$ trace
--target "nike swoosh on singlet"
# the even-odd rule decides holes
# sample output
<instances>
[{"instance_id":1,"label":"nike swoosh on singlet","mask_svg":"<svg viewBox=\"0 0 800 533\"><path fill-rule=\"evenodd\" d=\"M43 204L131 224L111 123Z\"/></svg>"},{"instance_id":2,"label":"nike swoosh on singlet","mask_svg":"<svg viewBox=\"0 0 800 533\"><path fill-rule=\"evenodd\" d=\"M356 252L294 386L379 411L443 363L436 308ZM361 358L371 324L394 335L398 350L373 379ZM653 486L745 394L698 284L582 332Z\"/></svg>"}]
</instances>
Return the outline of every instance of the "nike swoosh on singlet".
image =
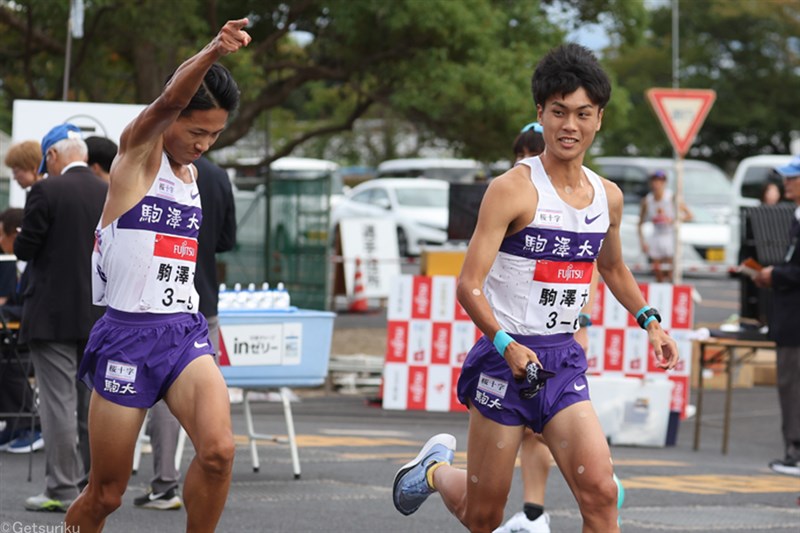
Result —
<instances>
[{"instance_id":1,"label":"nike swoosh on singlet","mask_svg":"<svg viewBox=\"0 0 800 533\"><path fill-rule=\"evenodd\" d=\"M599 214L591 218L588 215L588 213L585 217L585 223L588 225L592 224L593 222L599 218L602 214L602 213Z\"/></svg>"},{"instance_id":2,"label":"nike swoosh on singlet","mask_svg":"<svg viewBox=\"0 0 800 533\"><path fill-rule=\"evenodd\" d=\"M199 189L196 193L194 192L190 193L190 195L192 200L198 197L199 195Z\"/></svg>"}]
</instances>

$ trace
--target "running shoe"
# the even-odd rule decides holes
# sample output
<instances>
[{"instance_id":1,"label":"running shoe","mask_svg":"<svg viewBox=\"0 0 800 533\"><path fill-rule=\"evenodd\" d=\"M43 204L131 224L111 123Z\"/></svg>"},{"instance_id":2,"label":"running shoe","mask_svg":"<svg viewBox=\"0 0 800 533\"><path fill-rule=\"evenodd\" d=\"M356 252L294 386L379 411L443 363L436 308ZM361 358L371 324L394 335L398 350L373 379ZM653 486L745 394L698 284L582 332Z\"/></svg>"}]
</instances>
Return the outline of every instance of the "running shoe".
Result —
<instances>
[{"instance_id":1,"label":"running shoe","mask_svg":"<svg viewBox=\"0 0 800 533\"><path fill-rule=\"evenodd\" d=\"M800 477L800 462L787 456L784 460L774 460L769 463L769 466L774 472L782 474Z\"/></svg>"},{"instance_id":2,"label":"running shoe","mask_svg":"<svg viewBox=\"0 0 800 533\"><path fill-rule=\"evenodd\" d=\"M393 499L396 509L404 515L409 515L415 512L435 490L430 487L427 481L427 469L434 464L442 462L449 464L453 461L456 444L456 438L452 435L443 433L434 436L428 440L419 453L414 459L400 468L395 477L393 487Z\"/></svg>"},{"instance_id":3,"label":"running shoe","mask_svg":"<svg viewBox=\"0 0 800 533\"><path fill-rule=\"evenodd\" d=\"M25 509L29 511L52 512L66 512L73 500L59 500L51 498L43 493L36 496L29 497L25 501Z\"/></svg>"},{"instance_id":4,"label":"running shoe","mask_svg":"<svg viewBox=\"0 0 800 533\"><path fill-rule=\"evenodd\" d=\"M549 514L544 513L533 521L528 519L524 512L520 511L510 518L505 524L494 530L494 533L550 533L550 519Z\"/></svg>"},{"instance_id":5,"label":"running shoe","mask_svg":"<svg viewBox=\"0 0 800 533\"><path fill-rule=\"evenodd\" d=\"M10 453L21 454L31 453L43 449L45 445L41 432L28 430L22 434L22 435L10 442L6 451Z\"/></svg>"},{"instance_id":6,"label":"running shoe","mask_svg":"<svg viewBox=\"0 0 800 533\"><path fill-rule=\"evenodd\" d=\"M182 503L181 499L178 495L174 487L165 492L155 493L151 490L146 494L139 497L135 498L134 503L136 507L149 509L162 510L176 510L182 508Z\"/></svg>"}]
</instances>

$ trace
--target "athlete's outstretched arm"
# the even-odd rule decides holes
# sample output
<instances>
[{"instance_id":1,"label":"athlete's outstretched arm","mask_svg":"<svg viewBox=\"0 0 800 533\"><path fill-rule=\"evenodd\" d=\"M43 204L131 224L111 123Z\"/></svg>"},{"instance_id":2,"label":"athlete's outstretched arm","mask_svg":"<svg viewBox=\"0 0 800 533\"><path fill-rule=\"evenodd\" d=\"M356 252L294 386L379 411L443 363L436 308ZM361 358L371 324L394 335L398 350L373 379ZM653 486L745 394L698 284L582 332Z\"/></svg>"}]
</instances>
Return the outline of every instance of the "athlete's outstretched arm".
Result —
<instances>
[{"instance_id":1,"label":"athlete's outstretched arm","mask_svg":"<svg viewBox=\"0 0 800 533\"><path fill-rule=\"evenodd\" d=\"M181 64L159 97L142 111L124 130L120 140L119 158L134 158L127 164L145 163L153 152L160 152L161 135L178 117L181 112L189 103L200 86L207 71L222 56L232 53L249 44L251 37L243 30L249 21L246 18L227 22L215 37L199 52ZM113 173L111 181L136 177L129 174Z\"/></svg>"}]
</instances>

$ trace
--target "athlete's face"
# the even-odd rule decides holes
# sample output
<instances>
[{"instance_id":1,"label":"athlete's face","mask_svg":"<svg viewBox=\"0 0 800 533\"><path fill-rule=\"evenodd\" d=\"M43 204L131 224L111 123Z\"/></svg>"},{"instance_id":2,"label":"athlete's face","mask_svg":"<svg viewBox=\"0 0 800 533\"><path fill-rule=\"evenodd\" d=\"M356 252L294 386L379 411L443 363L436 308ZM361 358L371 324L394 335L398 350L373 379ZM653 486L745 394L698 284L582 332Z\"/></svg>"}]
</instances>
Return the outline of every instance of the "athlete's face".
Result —
<instances>
[{"instance_id":1,"label":"athlete's face","mask_svg":"<svg viewBox=\"0 0 800 533\"><path fill-rule=\"evenodd\" d=\"M556 94L547 99L544 105L537 105L538 118L543 127L546 151L557 158L564 160L581 159L592 143L596 133L601 127L603 112L599 107L590 100L584 88L580 87L575 92L565 95Z\"/></svg>"},{"instance_id":2,"label":"athlete's face","mask_svg":"<svg viewBox=\"0 0 800 533\"><path fill-rule=\"evenodd\" d=\"M167 130L164 135L165 150L175 162L185 165L195 161L212 146L224 129L228 118L228 111L216 108L207 110L195 110L184 116L179 117Z\"/></svg>"}]
</instances>

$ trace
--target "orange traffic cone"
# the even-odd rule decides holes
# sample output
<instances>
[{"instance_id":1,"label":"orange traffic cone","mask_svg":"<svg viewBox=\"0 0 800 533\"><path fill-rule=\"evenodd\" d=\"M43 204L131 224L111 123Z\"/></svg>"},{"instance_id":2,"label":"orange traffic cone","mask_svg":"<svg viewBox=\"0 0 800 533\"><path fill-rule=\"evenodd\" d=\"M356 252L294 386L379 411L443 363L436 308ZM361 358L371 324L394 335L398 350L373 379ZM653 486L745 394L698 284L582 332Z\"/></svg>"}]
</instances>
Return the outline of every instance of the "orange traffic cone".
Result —
<instances>
[{"instance_id":1,"label":"orange traffic cone","mask_svg":"<svg viewBox=\"0 0 800 533\"><path fill-rule=\"evenodd\" d=\"M368 304L367 299L364 293L363 276L361 266L361 261L358 256L355 261L355 268L353 290L353 295L349 307L349 312L364 312L368 311Z\"/></svg>"}]
</instances>

